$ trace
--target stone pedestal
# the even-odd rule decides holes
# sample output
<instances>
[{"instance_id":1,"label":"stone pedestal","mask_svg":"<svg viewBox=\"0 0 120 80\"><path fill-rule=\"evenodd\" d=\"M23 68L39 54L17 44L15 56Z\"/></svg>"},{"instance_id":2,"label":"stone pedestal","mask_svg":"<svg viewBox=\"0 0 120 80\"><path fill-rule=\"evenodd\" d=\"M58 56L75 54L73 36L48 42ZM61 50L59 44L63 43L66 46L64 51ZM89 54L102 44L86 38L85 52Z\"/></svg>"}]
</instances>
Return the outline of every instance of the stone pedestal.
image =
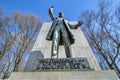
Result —
<instances>
[{"instance_id":1,"label":"stone pedestal","mask_svg":"<svg viewBox=\"0 0 120 80\"><path fill-rule=\"evenodd\" d=\"M59 71L53 72L54 71L48 72L13 72L10 77L9 79L12 80L118 80L118 77L117 77L115 72L111 70L107 70L109 71L63 71L57 72Z\"/></svg>"}]
</instances>

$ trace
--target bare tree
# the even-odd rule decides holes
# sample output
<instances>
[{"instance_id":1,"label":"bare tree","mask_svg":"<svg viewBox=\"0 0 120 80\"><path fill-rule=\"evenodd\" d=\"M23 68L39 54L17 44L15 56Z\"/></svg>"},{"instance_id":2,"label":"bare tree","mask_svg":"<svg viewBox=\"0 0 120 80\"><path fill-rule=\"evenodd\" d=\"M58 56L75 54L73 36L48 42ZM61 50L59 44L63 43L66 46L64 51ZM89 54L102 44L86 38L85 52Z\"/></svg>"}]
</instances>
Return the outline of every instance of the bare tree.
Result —
<instances>
[{"instance_id":1,"label":"bare tree","mask_svg":"<svg viewBox=\"0 0 120 80\"><path fill-rule=\"evenodd\" d=\"M4 16L3 14L0 14L0 36L1 34L0 39L0 74L1 78L7 78L13 70L14 71L19 71L20 62L24 59L23 56L30 51L31 48L34 41L35 41L36 35L37 35L42 23L41 22L41 21L32 14L23 14L19 12L16 12L12 13L12 14L8 16ZM0 11L1 13L3 12L1 11ZM20 63L23 64L25 63Z\"/></svg>"},{"instance_id":2,"label":"bare tree","mask_svg":"<svg viewBox=\"0 0 120 80\"><path fill-rule=\"evenodd\" d=\"M15 66L14 71L18 71L18 67L23 56L23 55L29 51L31 46L33 45L30 45L34 42L33 41L35 38L36 32L37 34L41 26L41 21L40 23L39 19L37 19L34 15L30 14L25 14L21 15L19 12L15 12L12 17L12 19L14 22L15 24L16 22L17 29L18 29L16 33L17 35L17 41L14 46L16 46L16 52L15 53L16 57L15 62Z\"/></svg>"},{"instance_id":3,"label":"bare tree","mask_svg":"<svg viewBox=\"0 0 120 80\"><path fill-rule=\"evenodd\" d=\"M15 40L15 36L12 36L10 31L9 30L10 28L8 24L9 22L9 18L8 17L4 15L2 8L0 6L0 78L5 78L10 75L9 74L10 70L9 72L11 63L10 60L10 56L7 55L11 53L11 49L12 45L13 44Z\"/></svg>"},{"instance_id":4,"label":"bare tree","mask_svg":"<svg viewBox=\"0 0 120 80\"><path fill-rule=\"evenodd\" d=\"M114 69L119 76L120 76L120 49L119 51L120 47L120 27L119 29L120 25L119 26L120 21L119 18L120 12L119 8L116 8L116 10L111 10L113 9L111 0L109 3L109 1L101 0L99 3L99 10L97 11L87 11L82 13L80 19L81 17L84 22L84 27L82 27L82 29L87 38L88 41L99 62L102 69Z\"/></svg>"}]
</instances>

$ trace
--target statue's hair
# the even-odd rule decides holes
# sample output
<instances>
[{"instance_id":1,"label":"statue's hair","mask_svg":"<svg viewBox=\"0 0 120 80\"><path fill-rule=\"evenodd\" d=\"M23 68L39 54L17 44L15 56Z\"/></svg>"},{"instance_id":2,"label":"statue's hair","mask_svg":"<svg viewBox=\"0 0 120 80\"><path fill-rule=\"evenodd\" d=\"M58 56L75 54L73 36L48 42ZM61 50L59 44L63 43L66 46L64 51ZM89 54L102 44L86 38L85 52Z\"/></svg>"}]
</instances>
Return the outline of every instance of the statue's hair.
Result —
<instances>
[{"instance_id":1,"label":"statue's hair","mask_svg":"<svg viewBox=\"0 0 120 80\"><path fill-rule=\"evenodd\" d=\"M59 17L63 17L64 16L62 12L59 12Z\"/></svg>"}]
</instances>

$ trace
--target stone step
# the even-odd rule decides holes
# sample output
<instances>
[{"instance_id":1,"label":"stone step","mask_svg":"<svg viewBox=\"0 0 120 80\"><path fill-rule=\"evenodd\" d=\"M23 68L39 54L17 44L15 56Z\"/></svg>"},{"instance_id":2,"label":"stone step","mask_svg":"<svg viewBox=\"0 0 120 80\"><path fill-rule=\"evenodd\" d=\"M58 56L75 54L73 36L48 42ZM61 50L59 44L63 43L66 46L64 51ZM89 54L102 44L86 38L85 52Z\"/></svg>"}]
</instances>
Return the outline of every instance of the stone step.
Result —
<instances>
[{"instance_id":1,"label":"stone step","mask_svg":"<svg viewBox=\"0 0 120 80\"><path fill-rule=\"evenodd\" d=\"M54 71L48 72L13 72L9 78L9 80L117 80L119 79L116 74L113 70L108 70L104 71L56 71L52 72Z\"/></svg>"}]
</instances>

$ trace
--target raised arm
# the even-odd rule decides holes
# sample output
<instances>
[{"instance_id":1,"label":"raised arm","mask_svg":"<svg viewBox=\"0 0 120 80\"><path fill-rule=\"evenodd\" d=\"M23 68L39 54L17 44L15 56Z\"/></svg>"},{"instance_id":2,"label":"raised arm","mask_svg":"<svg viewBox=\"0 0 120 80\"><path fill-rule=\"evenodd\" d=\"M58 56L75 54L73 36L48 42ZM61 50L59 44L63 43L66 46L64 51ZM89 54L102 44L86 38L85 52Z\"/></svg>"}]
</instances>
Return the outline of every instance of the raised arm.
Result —
<instances>
[{"instance_id":1,"label":"raised arm","mask_svg":"<svg viewBox=\"0 0 120 80\"><path fill-rule=\"evenodd\" d=\"M52 21L55 19L54 14L53 16L53 11L54 7L52 5L49 9L49 15Z\"/></svg>"}]
</instances>

